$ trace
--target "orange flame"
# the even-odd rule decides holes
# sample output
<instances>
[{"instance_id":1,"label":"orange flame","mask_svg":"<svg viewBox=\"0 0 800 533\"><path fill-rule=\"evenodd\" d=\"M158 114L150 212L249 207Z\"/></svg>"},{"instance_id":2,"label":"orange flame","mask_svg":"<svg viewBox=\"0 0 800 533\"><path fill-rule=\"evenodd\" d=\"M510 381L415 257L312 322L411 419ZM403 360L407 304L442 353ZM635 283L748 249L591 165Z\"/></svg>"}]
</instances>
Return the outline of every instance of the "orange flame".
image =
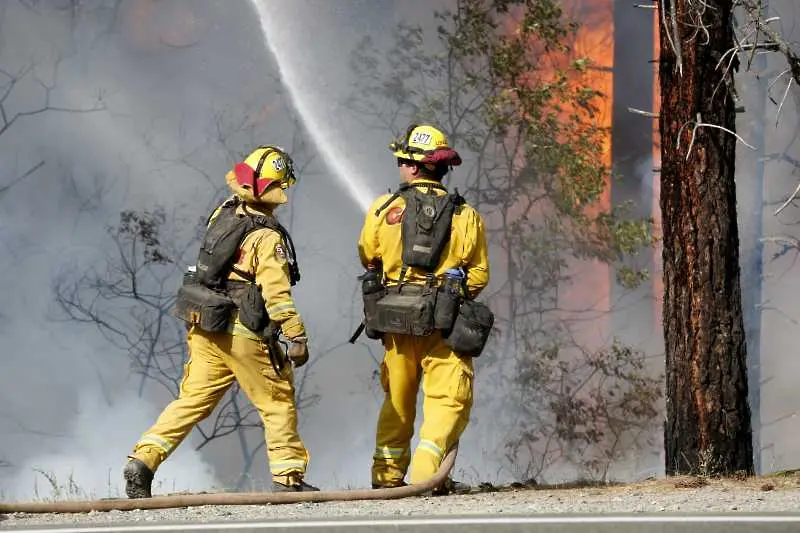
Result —
<instances>
[{"instance_id":1,"label":"orange flame","mask_svg":"<svg viewBox=\"0 0 800 533\"><path fill-rule=\"evenodd\" d=\"M135 48L142 50L152 51L162 46L177 48L187 47L197 43L203 28L200 20L192 7L187 5L172 5L168 9L158 6L156 0L131 0L126 6L128 10L124 19L126 32Z\"/></svg>"},{"instance_id":2,"label":"orange flame","mask_svg":"<svg viewBox=\"0 0 800 533\"><path fill-rule=\"evenodd\" d=\"M652 285L654 308L653 316L655 329L662 325L663 301L663 293L662 260L661 256L662 250L660 238L661 234L660 185L660 173L654 172L652 181L653 189L652 206L651 211L653 220L655 236L659 239L653 249L653 262ZM661 162L661 143L659 127L659 122L655 119L653 129L653 151L652 156L653 168L660 168ZM660 89L658 73L658 63L653 62L653 95L654 109L657 113L660 108ZM660 52L659 21L658 17L654 17L653 44L653 57L658 59Z\"/></svg>"},{"instance_id":3,"label":"orange flame","mask_svg":"<svg viewBox=\"0 0 800 533\"><path fill-rule=\"evenodd\" d=\"M603 131L601 142L601 163L608 169L604 190L593 206L585 206L589 215L609 211L611 202L611 135L613 100L614 34L614 19L613 0L563 0L561 5L565 19L579 23L579 28L568 44L569 54L555 54L537 50L537 43L531 43L531 53L542 58L541 70L530 73L527 80L523 79L519 83L541 83L577 59L588 59L591 66L586 75L574 80L575 88L588 85L603 96L592 103L597 108L593 115L594 125ZM572 331L576 341L589 349L598 348L609 340L611 291L611 268L600 261L568 260L568 274L574 281L558 288L558 305L565 320L581 317L581 331ZM519 18L513 16L506 19L506 31L519 34ZM524 205L511 206L506 216L514 217L513 211L524 211ZM572 111L582 111L565 108L563 112L563 120L567 122ZM590 313L592 319L588 321L583 311ZM519 166L526 164L520 154Z\"/></svg>"},{"instance_id":4,"label":"orange flame","mask_svg":"<svg viewBox=\"0 0 800 533\"><path fill-rule=\"evenodd\" d=\"M579 28L571 45L573 55L570 59L587 58L591 64L587 79L580 82L586 83L603 96L597 102L598 112L595 116L596 123L604 132L602 139L602 163L609 171L605 179L605 188L600 198L592 209L595 213L609 210L611 205L611 137L613 98L614 35L613 0L563 0L562 5L566 17L579 23ZM571 273L576 282L560 291L559 307L570 310L591 309L595 319L587 322L584 330L576 333L577 340L590 348L597 348L609 340L610 326L611 286L611 269L608 264L597 261L588 262L575 260L570 262Z\"/></svg>"}]
</instances>

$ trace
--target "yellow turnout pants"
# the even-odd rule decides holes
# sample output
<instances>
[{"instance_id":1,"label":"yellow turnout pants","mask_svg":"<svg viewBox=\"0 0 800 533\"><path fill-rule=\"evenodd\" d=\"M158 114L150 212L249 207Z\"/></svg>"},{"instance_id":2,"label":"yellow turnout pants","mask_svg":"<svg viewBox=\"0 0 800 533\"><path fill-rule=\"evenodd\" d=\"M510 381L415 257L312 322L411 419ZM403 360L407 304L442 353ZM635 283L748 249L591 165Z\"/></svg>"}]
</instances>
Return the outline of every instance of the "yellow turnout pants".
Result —
<instances>
[{"instance_id":1,"label":"yellow turnout pants","mask_svg":"<svg viewBox=\"0 0 800 533\"><path fill-rule=\"evenodd\" d=\"M185 367L178 398L167 406L154 424L140 439L129 457L141 460L154 472L189 433L196 424L209 416L235 379L259 413L264 425L271 473L274 481L287 484L302 480L310 456L298 434L294 384L291 366L287 365L281 377L276 374L270 363L265 346L259 341L227 333L210 333L192 327L187 336L189 357Z\"/></svg>"},{"instance_id":2,"label":"yellow turnout pants","mask_svg":"<svg viewBox=\"0 0 800 533\"><path fill-rule=\"evenodd\" d=\"M386 334L384 338L385 354L381 369L381 382L386 396L379 415L372 471L372 483L384 486L395 486L401 484L411 463L410 483L417 483L427 480L437 471L446 452L457 442L467 425L473 398L473 368L471 359L459 357L445 345L439 331L428 337ZM421 378L423 387L423 420L420 433L420 441L411 462L410 444L413 434L418 389Z\"/></svg>"}]
</instances>

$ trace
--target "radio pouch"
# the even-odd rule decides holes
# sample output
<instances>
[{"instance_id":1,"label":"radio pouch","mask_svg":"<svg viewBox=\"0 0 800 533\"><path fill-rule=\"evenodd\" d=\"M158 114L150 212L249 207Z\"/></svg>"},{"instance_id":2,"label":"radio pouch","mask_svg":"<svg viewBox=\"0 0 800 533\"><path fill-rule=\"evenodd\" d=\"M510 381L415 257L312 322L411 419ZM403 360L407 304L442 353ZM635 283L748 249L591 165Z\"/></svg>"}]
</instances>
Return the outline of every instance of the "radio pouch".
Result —
<instances>
[{"instance_id":1,"label":"radio pouch","mask_svg":"<svg viewBox=\"0 0 800 533\"><path fill-rule=\"evenodd\" d=\"M261 290L260 286L255 283L249 282L241 294L239 305L239 320L246 328L261 334L269 322L270 318L266 311L266 305Z\"/></svg>"}]
</instances>

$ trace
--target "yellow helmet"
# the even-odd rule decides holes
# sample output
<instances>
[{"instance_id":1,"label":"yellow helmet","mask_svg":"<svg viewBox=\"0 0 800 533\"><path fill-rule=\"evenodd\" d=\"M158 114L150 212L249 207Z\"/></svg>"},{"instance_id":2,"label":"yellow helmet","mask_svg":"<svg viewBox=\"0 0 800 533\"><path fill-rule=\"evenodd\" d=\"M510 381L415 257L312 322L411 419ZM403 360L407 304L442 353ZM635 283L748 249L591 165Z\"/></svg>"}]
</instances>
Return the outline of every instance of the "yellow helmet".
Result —
<instances>
[{"instance_id":1,"label":"yellow helmet","mask_svg":"<svg viewBox=\"0 0 800 533\"><path fill-rule=\"evenodd\" d=\"M279 182L282 189L286 189L296 182L292 159L282 148L270 145L258 147L246 157L244 161L235 165L234 170L238 184L245 189L251 189L256 199L273 183Z\"/></svg>"},{"instance_id":2,"label":"yellow helmet","mask_svg":"<svg viewBox=\"0 0 800 533\"><path fill-rule=\"evenodd\" d=\"M433 126L412 124L408 128L404 137L390 144L389 149L393 151L393 155L400 159L411 160L426 164L436 165L442 163L452 166L461 165L461 159L458 153L449 146L445 134Z\"/></svg>"}]
</instances>

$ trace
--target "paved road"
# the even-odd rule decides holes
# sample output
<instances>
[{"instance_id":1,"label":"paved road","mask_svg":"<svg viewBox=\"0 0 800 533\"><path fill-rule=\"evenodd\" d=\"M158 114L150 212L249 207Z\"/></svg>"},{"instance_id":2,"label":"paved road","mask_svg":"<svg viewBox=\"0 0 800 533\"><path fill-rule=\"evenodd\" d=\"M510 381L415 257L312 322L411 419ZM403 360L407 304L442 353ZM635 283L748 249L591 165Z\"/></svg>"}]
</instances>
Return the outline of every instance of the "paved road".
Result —
<instances>
[{"instance_id":1,"label":"paved road","mask_svg":"<svg viewBox=\"0 0 800 533\"><path fill-rule=\"evenodd\" d=\"M593 515L513 516L435 517L398 519L390 518L236 522L227 522L198 524L186 523L140 525L126 524L95 526L57 526L16 528L0 527L3 531L25 531L31 533L86 533L113 532L127 533L196 532L210 533L225 532L247 533L264 532L319 533L328 532L347 533L351 532L446 533L476 533L488 531L492 533L512 533L523 532L548 533L794 533L800 530L800 514L781 514L674 515Z\"/></svg>"}]
</instances>

